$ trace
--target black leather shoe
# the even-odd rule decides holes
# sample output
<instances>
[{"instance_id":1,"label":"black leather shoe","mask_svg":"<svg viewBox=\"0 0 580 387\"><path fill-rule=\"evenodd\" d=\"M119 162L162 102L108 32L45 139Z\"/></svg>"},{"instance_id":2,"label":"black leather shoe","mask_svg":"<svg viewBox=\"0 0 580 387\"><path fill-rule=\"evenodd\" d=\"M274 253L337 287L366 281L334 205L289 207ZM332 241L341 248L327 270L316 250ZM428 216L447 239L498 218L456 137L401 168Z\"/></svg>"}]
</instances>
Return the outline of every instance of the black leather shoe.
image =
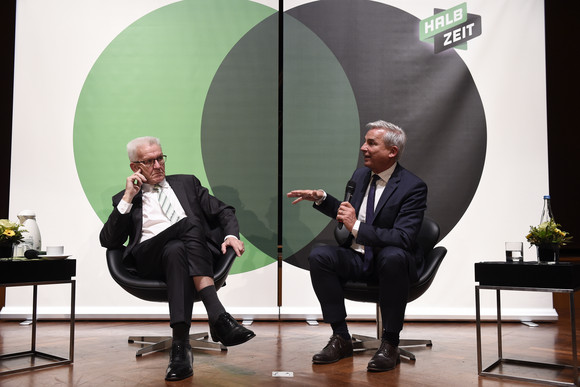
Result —
<instances>
[{"instance_id":1,"label":"black leather shoe","mask_svg":"<svg viewBox=\"0 0 580 387\"><path fill-rule=\"evenodd\" d=\"M327 345L318 353L314 355L312 361L316 364L326 364L333 363L343 358L349 357L353 357L353 349L352 340L347 340L342 337L338 335L332 335Z\"/></svg>"},{"instance_id":2,"label":"black leather shoe","mask_svg":"<svg viewBox=\"0 0 580 387\"><path fill-rule=\"evenodd\" d=\"M166 373L165 381L178 381L189 377L193 375L193 370L192 366L193 360L190 343L174 342L173 341L170 356L170 361Z\"/></svg>"},{"instance_id":3,"label":"black leather shoe","mask_svg":"<svg viewBox=\"0 0 580 387\"><path fill-rule=\"evenodd\" d=\"M213 324L210 323L210 331L213 342L220 342L226 346L235 346L246 342L256 336L255 333L239 324L229 313L225 312L218 317L217 321Z\"/></svg>"},{"instance_id":4,"label":"black leather shoe","mask_svg":"<svg viewBox=\"0 0 580 387\"><path fill-rule=\"evenodd\" d=\"M394 369L400 362L400 356L398 348L392 345L385 340L383 340L380 347L375 354L371 359L368 364L367 369L368 371L377 372L388 371Z\"/></svg>"}]
</instances>

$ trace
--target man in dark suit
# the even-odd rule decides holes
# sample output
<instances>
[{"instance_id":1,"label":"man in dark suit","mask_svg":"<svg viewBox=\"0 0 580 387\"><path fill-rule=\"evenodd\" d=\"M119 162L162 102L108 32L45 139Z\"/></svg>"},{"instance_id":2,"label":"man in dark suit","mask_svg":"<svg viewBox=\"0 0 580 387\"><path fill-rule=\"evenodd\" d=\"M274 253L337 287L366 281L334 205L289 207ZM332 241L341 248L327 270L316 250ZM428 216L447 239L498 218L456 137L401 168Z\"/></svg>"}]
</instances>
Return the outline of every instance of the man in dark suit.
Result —
<instances>
[{"instance_id":1,"label":"man in dark suit","mask_svg":"<svg viewBox=\"0 0 580 387\"><path fill-rule=\"evenodd\" d=\"M350 234L340 246L321 246L313 249L309 257L311 280L322 309L324 321L331 324L333 333L326 347L312 357L315 364L333 363L343 358L352 356L353 350L351 337L348 330L342 285L348 280L379 281L381 316L383 324L382 344L368 364L368 371L387 371L395 368L400 361L398 348L400 331L402 330L409 287L417 278L422 266L422 256L417 252L416 240L426 208L427 186L422 180L404 168L397 162L406 144L406 136L403 130L391 123L383 121L368 123L364 143L361 147L365 166L356 170L352 177L355 187L351 202L342 202L321 190L298 190L289 192L287 197L295 197L294 204L304 200L314 201L313 207L331 217L337 219Z\"/></svg>"},{"instance_id":2,"label":"man in dark suit","mask_svg":"<svg viewBox=\"0 0 580 387\"><path fill-rule=\"evenodd\" d=\"M124 255L124 260L136 266L139 275L146 278L162 279L167 283L170 316L173 340L166 380L181 380L193 375L191 348L189 344L189 331L192 313L194 292L198 293L207 311L212 339L228 346L244 343L255 336L253 332L242 326L227 312L219 300L213 281L213 254L225 253L226 249L231 246L239 257L244 253L244 244L239 238L239 229L234 209L214 197L202 186L197 178L191 175L165 176L165 157L158 139L153 137L141 137L131 141L127 146L132 174L127 177L125 189L113 197L113 210L100 233L101 246L108 248L116 248L121 246L129 239Z\"/></svg>"}]
</instances>

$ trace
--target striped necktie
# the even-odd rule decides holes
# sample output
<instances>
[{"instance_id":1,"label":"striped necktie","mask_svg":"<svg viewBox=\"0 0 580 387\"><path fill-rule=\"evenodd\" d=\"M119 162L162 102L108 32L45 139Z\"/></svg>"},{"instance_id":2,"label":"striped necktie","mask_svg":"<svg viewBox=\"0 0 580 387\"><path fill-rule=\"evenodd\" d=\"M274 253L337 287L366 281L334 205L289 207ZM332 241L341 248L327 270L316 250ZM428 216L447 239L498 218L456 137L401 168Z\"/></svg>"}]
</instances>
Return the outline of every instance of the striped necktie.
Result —
<instances>
[{"instance_id":1,"label":"striped necktie","mask_svg":"<svg viewBox=\"0 0 580 387\"><path fill-rule=\"evenodd\" d=\"M172 224L176 223L180 219L177 213L173 207L169 198L165 193L163 189L160 185L156 184L153 189L158 195L158 200L160 205L163 212Z\"/></svg>"}]
</instances>

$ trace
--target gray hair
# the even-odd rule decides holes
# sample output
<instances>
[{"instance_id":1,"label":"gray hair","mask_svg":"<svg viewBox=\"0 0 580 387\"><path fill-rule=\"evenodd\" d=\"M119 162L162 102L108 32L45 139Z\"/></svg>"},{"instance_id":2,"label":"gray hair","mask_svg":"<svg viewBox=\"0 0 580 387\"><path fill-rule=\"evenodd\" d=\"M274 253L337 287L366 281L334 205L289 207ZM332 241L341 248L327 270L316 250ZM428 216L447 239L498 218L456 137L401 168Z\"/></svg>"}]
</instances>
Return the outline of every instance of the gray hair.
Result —
<instances>
[{"instance_id":1,"label":"gray hair","mask_svg":"<svg viewBox=\"0 0 580 387\"><path fill-rule=\"evenodd\" d=\"M405 133L402 128L392 123L381 120L376 121L368 123L366 126L367 131L373 129L381 129L385 130L385 134L383 138L385 145L390 146L395 146L399 149L395 160L399 160L403 153L406 143L407 138Z\"/></svg>"},{"instance_id":2,"label":"gray hair","mask_svg":"<svg viewBox=\"0 0 580 387\"><path fill-rule=\"evenodd\" d=\"M138 161L137 158L137 152L140 147L144 145L157 145L161 147L160 141L158 138L149 136L142 137L136 138L130 141L127 145L127 151L129 159L132 162Z\"/></svg>"}]
</instances>

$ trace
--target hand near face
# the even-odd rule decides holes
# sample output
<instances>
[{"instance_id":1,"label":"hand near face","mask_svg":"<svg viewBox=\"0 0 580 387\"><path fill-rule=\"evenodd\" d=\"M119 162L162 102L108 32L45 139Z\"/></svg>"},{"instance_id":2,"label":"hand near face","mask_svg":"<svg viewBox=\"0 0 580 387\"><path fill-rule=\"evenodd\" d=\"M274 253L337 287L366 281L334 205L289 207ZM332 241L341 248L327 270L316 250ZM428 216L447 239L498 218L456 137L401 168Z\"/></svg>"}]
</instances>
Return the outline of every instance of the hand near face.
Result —
<instances>
[{"instance_id":1,"label":"hand near face","mask_svg":"<svg viewBox=\"0 0 580 387\"><path fill-rule=\"evenodd\" d=\"M124 201L131 203L134 196L138 193L141 188L142 184L148 181L142 173L140 168L131 175L126 178L126 183L125 192L123 198Z\"/></svg>"}]
</instances>

